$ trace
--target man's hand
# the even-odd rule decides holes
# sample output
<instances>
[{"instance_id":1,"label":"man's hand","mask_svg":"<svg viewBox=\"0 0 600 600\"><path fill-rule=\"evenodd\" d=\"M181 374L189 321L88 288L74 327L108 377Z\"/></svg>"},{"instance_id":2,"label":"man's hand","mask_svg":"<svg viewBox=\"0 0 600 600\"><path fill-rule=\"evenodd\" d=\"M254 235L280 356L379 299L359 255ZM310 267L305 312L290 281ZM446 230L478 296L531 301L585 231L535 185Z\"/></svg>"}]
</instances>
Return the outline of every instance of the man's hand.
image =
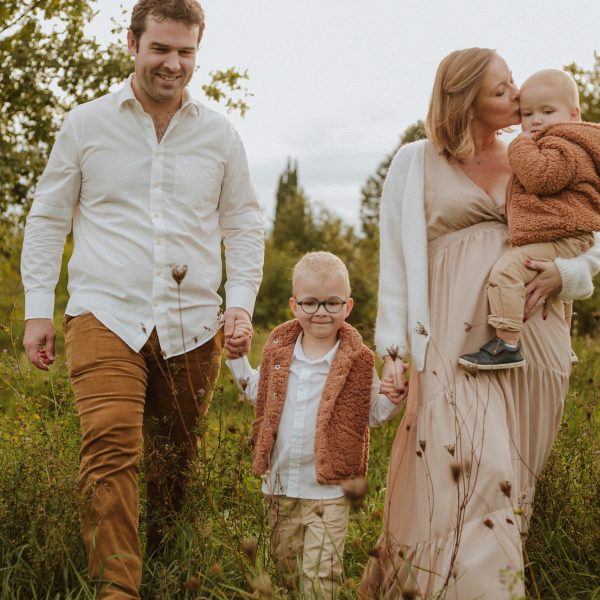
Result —
<instances>
[{"instance_id":1,"label":"man's hand","mask_svg":"<svg viewBox=\"0 0 600 600\"><path fill-rule=\"evenodd\" d=\"M558 269L553 261L547 261L525 260L525 266L530 269L539 272L532 281L526 285L525 289L526 293L526 299L524 315L524 320L530 318L540 305L543 306L543 319L547 318L550 303L548 299L560 293L562 289L562 279Z\"/></svg>"},{"instance_id":2,"label":"man's hand","mask_svg":"<svg viewBox=\"0 0 600 600\"><path fill-rule=\"evenodd\" d=\"M228 359L234 359L246 354L249 352L253 333L250 315L242 308L233 307L228 309L224 312L224 325L225 347Z\"/></svg>"},{"instance_id":3,"label":"man's hand","mask_svg":"<svg viewBox=\"0 0 600 600\"><path fill-rule=\"evenodd\" d=\"M30 362L40 370L48 371L50 365L54 363L55 359L55 339L56 337L54 325L52 319L39 318L26 320L23 343L26 353Z\"/></svg>"}]
</instances>

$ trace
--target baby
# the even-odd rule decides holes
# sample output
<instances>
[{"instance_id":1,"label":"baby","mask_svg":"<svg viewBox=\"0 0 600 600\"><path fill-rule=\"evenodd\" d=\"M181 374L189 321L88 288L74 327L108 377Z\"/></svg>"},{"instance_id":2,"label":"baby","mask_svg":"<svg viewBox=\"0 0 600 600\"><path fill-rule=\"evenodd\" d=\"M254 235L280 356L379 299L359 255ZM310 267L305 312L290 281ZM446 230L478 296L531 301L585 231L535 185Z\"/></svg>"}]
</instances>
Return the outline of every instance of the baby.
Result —
<instances>
[{"instance_id":1,"label":"baby","mask_svg":"<svg viewBox=\"0 0 600 600\"><path fill-rule=\"evenodd\" d=\"M586 252L594 243L593 231L600 230L600 125L581 122L578 89L572 77L564 71L548 69L537 72L525 81L520 90L520 107L523 132L508 147L508 158L513 172L506 203L506 210L511 248L497 261L490 274L488 288L490 311L488 323L497 330L495 336L475 353L461 355L458 363L464 367L485 370L508 369L525 365L519 338L523 327L525 286L537 274L525 266L528 260L553 260L558 257L569 258Z\"/></svg>"}]
</instances>

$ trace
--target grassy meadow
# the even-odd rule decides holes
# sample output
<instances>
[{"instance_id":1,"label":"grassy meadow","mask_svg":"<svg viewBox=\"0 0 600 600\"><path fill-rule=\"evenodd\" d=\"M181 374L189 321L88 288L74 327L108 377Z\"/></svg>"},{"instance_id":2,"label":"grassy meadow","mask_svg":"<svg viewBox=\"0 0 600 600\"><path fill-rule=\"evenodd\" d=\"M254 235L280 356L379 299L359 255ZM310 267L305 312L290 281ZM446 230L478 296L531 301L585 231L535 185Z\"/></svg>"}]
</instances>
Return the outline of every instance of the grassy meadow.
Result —
<instances>
[{"instance_id":1,"label":"grassy meadow","mask_svg":"<svg viewBox=\"0 0 600 600\"><path fill-rule=\"evenodd\" d=\"M94 599L94 592L86 580L86 560L79 534L76 486L79 438L78 422L64 366L60 361L48 375L32 371L25 363L18 340L13 340L5 327L3 338L7 340L0 356L0 599ZM142 593L144 599L195 598L297 598L298 592L286 590L274 571L268 548L268 534L258 479L251 474L250 427L254 410L238 393L225 367L206 421L200 460L195 466L184 514L173 532L170 549L160 562L150 560L145 563ZM528 564L525 574L529 599L600 599L600 413L597 401L600 391L600 349L591 337L574 339L580 362L575 368L560 435L538 486L536 509L526 546ZM351 598L380 529L388 453L399 418L372 432L369 472L369 491L361 510L352 512L345 556L343 598ZM256 362L267 332L257 333L251 358Z\"/></svg>"}]
</instances>

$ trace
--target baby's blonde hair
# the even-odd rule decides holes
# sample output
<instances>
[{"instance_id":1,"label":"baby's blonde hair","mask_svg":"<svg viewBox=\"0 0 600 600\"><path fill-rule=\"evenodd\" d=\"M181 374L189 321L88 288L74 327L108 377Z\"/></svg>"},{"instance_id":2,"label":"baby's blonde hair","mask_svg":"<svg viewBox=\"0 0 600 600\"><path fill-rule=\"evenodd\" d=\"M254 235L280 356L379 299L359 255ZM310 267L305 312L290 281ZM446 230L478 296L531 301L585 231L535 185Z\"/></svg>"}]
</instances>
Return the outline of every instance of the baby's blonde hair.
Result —
<instances>
[{"instance_id":1,"label":"baby's blonde hair","mask_svg":"<svg viewBox=\"0 0 600 600\"><path fill-rule=\"evenodd\" d=\"M313 277L323 281L337 274L343 278L344 282L346 297L350 297L351 289L347 267L341 259L332 253L324 251L307 252L296 264L293 271L292 280L293 288L295 292L298 279L302 277Z\"/></svg>"},{"instance_id":2,"label":"baby's blonde hair","mask_svg":"<svg viewBox=\"0 0 600 600\"><path fill-rule=\"evenodd\" d=\"M568 103L569 109L579 108L579 91L576 83L571 74L565 71L558 69L545 69L537 72L532 75L523 82L520 90L521 94L526 93L528 86L537 85L546 85L555 89L557 94Z\"/></svg>"}]
</instances>

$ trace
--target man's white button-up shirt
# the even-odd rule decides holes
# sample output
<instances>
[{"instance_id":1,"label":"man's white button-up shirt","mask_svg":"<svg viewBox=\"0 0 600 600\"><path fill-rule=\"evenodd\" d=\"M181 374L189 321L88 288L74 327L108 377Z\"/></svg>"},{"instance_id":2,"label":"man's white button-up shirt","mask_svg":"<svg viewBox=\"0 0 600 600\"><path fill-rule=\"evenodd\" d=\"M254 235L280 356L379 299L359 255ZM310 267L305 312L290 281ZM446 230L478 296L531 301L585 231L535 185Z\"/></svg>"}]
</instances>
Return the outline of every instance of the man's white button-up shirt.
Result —
<instances>
[{"instance_id":1,"label":"man's white button-up shirt","mask_svg":"<svg viewBox=\"0 0 600 600\"><path fill-rule=\"evenodd\" d=\"M38 186L27 222L22 257L22 276L25 289L25 318L53 318L54 290L57 282L66 235L73 229L74 249L69 265L69 301L65 313L75 316L89 311L137 352L155 327L165 356L177 355L201 345L214 336L220 325L221 239L224 243L227 273L226 292L227 307L242 307L251 314L262 275L264 235L260 210L250 180L245 152L240 138L228 121L185 93L181 108L173 117L162 139L158 144L153 121L134 96L130 78L120 90L73 109L66 117ZM173 264L188 269L179 286L172 274Z\"/></svg>"},{"instance_id":2,"label":"man's white button-up shirt","mask_svg":"<svg viewBox=\"0 0 600 600\"><path fill-rule=\"evenodd\" d=\"M340 485L320 485L316 479L315 442L318 408L331 365L339 348L339 342L326 354L320 358L313 360L306 357L302 349L302 333L295 343L288 381L287 390L276 438L271 455L271 467L263 482L262 490L265 494L284 495L288 497L319 500L336 498L345 495ZM377 427L390 419L400 411L402 405L395 405L385 396L378 393L380 379L374 371L371 395L369 422L370 427ZM240 379L246 380L245 395L255 405L260 375L259 369L252 369L246 357L226 361L239 386Z\"/></svg>"}]
</instances>

